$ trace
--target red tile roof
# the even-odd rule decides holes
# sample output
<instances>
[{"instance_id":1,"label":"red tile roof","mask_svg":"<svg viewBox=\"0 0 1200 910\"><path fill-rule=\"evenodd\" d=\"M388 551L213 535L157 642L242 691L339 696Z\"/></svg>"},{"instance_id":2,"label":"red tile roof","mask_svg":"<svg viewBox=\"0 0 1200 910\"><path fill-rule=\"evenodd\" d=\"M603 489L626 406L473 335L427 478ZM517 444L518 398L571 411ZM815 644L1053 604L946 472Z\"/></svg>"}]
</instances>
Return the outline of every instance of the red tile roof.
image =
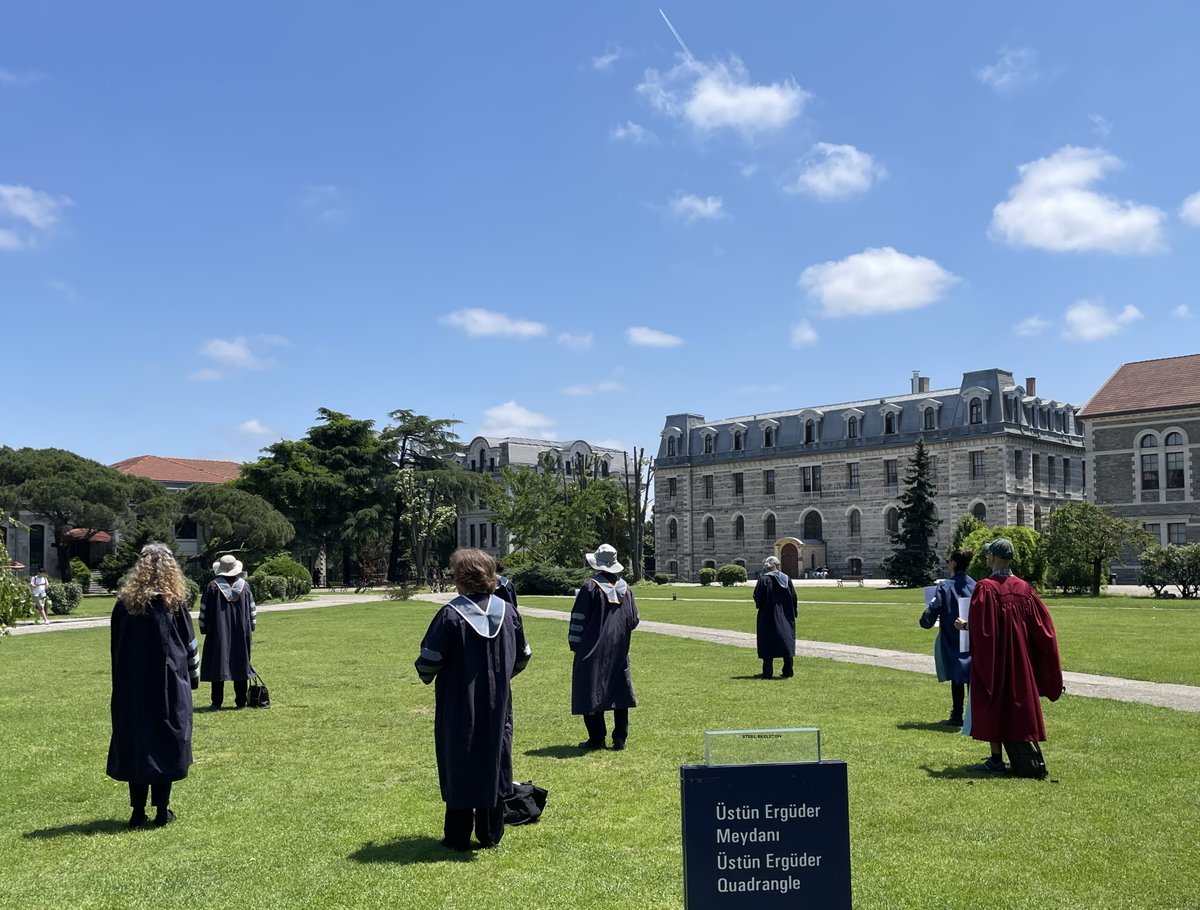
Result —
<instances>
[{"instance_id":1,"label":"red tile roof","mask_svg":"<svg viewBox=\"0 0 1200 910\"><path fill-rule=\"evenodd\" d=\"M67 531L67 537L74 539L83 539L90 533L92 536L88 538L91 542L102 543L107 543L112 541L111 535L104 531L93 531L90 529L72 528Z\"/></svg>"},{"instance_id":2,"label":"red tile roof","mask_svg":"<svg viewBox=\"0 0 1200 910\"><path fill-rule=\"evenodd\" d=\"M1124 364L1115 372L1078 414L1082 419L1127 413L1200 406L1200 353L1176 357L1142 361Z\"/></svg>"},{"instance_id":3,"label":"red tile roof","mask_svg":"<svg viewBox=\"0 0 1200 910\"><path fill-rule=\"evenodd\" d=\"M123 460L111 466L122 473L139 476L166 483L221 483L235 479L239 476L240 465L236 462L177 458L167 458L151 455L144 455Z\"/></svg>"}]
</instances>

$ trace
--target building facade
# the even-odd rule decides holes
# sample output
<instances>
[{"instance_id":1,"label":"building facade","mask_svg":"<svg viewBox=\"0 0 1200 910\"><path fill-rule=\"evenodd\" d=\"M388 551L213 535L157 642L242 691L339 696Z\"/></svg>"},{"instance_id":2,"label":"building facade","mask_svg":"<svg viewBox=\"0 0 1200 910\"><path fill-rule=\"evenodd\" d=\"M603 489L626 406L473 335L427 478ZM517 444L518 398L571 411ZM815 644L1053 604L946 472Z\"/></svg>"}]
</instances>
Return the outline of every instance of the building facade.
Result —
<instances>
[{"instance_id":1,"label":"building facade","mask_svg":"<svg viewBox=\"0 0 1200 910\"><path fill-rule=\"evenodd\" d=\"M507 466L540 471L543 455L550 454L554 459L554 469L561 472L568 481L583 476L620 479L624 476L624 454L621 450L593 445L583 440L568 442L513 437L493 438L479 436L473 439L459 460L465 469L482 473L488 473L499 482L501 469ZM457 546L481 548L498 558L513 550L511 534L497 523L497 515L472 497L471 503L459 510L456 525Z\"/></svg>"},{"instance_id":2,"label":"building facade","mask_svg":"<svg viewBox=\"0 0 1200 910\"><path fill-rule=\"evenodd\" d=\"M1090 482L1088 499L1144 526L1162 545L1200 543L1200 396L1200 354L1123 364L1083 408L1081 415L1085 420ZM1137 553L1128 553L1113 570L1119 583L1138 583L1141 577Z\"/></svg>"},{"instance_id":3,"label":"building facade","mask_svg":"<svg viewBox=\"0 0 1200 910\"><path fill-rule=\"evenodd\" d=\"M789 575L800 576L826 565L835 575L880 575L880 562L894 550L889 534L898 529L903 478L918 439L923 439L932 459L943 548L957 518L968 511L988 523L1040 527L1042 518L1060 503L1084 498L1084 444L1074 405L1038 396L1034 377L1017 386L1010 371L991 369L964 373L959 387L930 391L930 380L914 372L908 394L713 421L695 413L669 415L662 432L655 472L655 542L658 570L681 580L697 580L700 568L741 563L753 578L766 556L778 555Z\"/></svg>"}]
</instances>

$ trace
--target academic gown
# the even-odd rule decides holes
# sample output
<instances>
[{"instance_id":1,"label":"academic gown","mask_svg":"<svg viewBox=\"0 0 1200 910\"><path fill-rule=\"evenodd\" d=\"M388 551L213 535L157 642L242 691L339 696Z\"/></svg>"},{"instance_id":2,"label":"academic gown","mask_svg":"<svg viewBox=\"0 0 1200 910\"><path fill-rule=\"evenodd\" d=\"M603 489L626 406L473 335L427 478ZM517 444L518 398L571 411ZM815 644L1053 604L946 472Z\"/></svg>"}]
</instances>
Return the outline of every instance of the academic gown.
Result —
<instances>
[{"instance_id":1,"label":"academic gown","mask_svg":"<svg viewBox=\"0 0 1200 910\"><path fill-rule=\"evenodd\" d=\"M517 596L513 582L505 576L498 576L495 595L511 604L519 610L519 605Z\"/></svg>"},{"instance_id":2,"label":"academic gown","mask_svg":"<svg viewBox=\"0 0 1200 910\"><path fill-rule=\"evenodd\" d=\"M1045 741L1046 735L1039 696L1056 701L1063 691L1062 670L1054 625L1048 610L1028 583L1012 575L995 575L976 583L969 610L968 623L971 653L970 686L971 736L978 741L996 742Z\"/></svg>"},{"instance_id":3,"label":"academic gown","mask_svg":"<svg viewBox=\"0 0 1200 910\"><path fill-rule=\"evenodd\" d=\"M511 795L513 782L512 769L513 713L511 703L505 725L502 749L502 768L506 769L504 778L502 782L502 796ZM506 577L501 575L497 577L497 586L494 595L512 605L519 615L518 601L514 584Z\"/></svg>"},{"instance_id":4,"label":"academic gown","mask_svg":"<svg viewBox=\"0 0 1200 910\"><path fill-rule=\"evenodd\" d=\"M940 622L935 655L939 681L962 684L970 682L971 655L969 651L959 651L960 633L954 626L954 621L959 617L958 600L961 596L970 598L975 588L975 581L965 573L960 573L943 580L937 585L932 603L927 606L919 621L922 628L933 628L936 623Z\"/></svg>"},{"instance_id":5,"label":"academic gown","mask_svg":"<svg viewBox=\"0 0 1200 910\"><path fill-rule=\"evenodd\" d=\"M159 596L144 613L130 613L119 599L113 610L110 629L112 681L111 712L112 729L106 773L115 780L143 784L158 784L184 779L192 762L193 705L191 691L199 686L197 644L189 614L183 607L171 613Z\"/></svg>"},{"instance_id":6,"label":"academic gown","mask_svg":"<svg viewBox=\"0 0 1200 910\"><path fill-rule=\"evenodd\" d=\"M631 637L640 620L633 593L625 581L599 572L578 591L573 607L568 632L568 644L574 655L572 678L572 715L586 715L611 710L636 707L637 703L633 688L629 655Z\"/></svg>"},{"instance_id":7,"label":"academic gown","mask_svg":"<svg viewBox=\"0 0 1200 910\"><path fill-rule=\"evenodd\" d=\"M231 583L224 576L210 581L202 596L199 615L200 632L205 638L201 668L201 680L206 681L247 680L251 674L251 647L252 633L256 627L256 605L249 585L240 578Z\"/></svg>"},{"instance_id":8,"label":"academic gown","mask_svg":"<svg viewBox=\"0 0 1200 910\"><path fill-rule=\"evenodd\" d=\"M505 769L503 754L504 727L511 708L511 678L525 668L531 656L519 616L512 605L491 594L482 608L461 594L439 610L426 632L415 667L424 684L435 682L435 748L442 799L451 808L494 808L511 784L511 753Z\"/></svg>"},{"instance_id":9,"label":"academic gown","mask_svg":"<svg viewBox=\"0 0 1200 910\"><path fill-rule=\"evenodd\" d=\"M761 575L754 590L754 600L757 610L757 620L756 624L758 657L762 660L794 656L796 651L795 627L797 616L797 596L791 580L784 572L769 572Z\"/></svg>"}]
</instances>

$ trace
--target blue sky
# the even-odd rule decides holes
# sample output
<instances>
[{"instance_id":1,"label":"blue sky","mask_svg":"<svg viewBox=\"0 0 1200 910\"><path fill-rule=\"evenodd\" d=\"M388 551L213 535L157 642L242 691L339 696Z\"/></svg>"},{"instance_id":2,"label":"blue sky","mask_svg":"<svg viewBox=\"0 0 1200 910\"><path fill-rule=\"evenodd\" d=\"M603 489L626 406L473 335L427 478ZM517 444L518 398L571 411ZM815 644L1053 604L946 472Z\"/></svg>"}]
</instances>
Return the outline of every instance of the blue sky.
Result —
<instances>
[{"instance_id":1,"label":"blue sky","mask_svg":"<svg viewBox=\"0 0 1200 910\"><path fill-rule=\"evenodd\" d=\"M1040 394L1083 404L1120 362L1200 351L1200 124L1195 118L1200 8L1191 3L1103 4L690 3L665 9L689 50L685 54L652 3L288 3L45 2L0 5L0 324L6 350L3 444L64 447L107 462L137 454L249 459L262 444L303 433L322 406L380 420L395 407L461 419L464 439L482 430L655 447L665 414L686 410L717 418L904 392L913 368L950 387L964 370L996 366L1039 378Z\"/></svg>"}]
</instances>

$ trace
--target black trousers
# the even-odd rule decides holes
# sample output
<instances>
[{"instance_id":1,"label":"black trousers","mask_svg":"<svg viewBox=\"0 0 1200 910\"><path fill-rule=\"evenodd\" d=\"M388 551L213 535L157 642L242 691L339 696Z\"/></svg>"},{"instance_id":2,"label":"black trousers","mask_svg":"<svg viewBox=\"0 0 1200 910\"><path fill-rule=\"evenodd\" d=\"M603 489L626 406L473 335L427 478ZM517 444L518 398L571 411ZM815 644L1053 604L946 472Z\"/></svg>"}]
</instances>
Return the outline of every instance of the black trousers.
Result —
<instances>
[{"instance_id":1,"label":"black trousers","mask_svg":"<svg viewBox=\"0 0 1200 910\"><path fill-rule=\"evenodd\" d=\"M501 841L504 831L504 812L502 804L492 807L482 807L458 809L447 806L445 811L444 832L446 846L463 849L469 848L472 826L479 843L485 847L495 846Z\"/></svg>"},{"instance_id":2,"label":"black trousers","mask_svg":"<svg viewBox=\"0 0 1200 910\"><path fill-rule=\"evenodd\" d=\"M790 677L794 675L793 664L794 666L794 658L790 656L785 656L781 659L783 660L781 676L786 677ZM773 666L774 662L774 658L762 659L762 673L765 678L771 678L774 674Z\"/></svg>"},{"instance_id":3,"label":"black trousers","mask_svg":"<svg viewBox=\"0 0 1200 910\"><path fill-rule=\"evenodd\" d=\"M589 739L593 744L603 744L607 733L604 711L583 716ZM614 743L624 743L628 736L628 721L629 713L628 709L614 709L613 714L614 719L612 739Z\"/></svg>"},{"instance_id":4,"label":"black trousers","mask_svg":"<svg viewBox=\"0 0 1200 910\"><path fill-rule=\"evenodd\" d=\"M961 721L963 717L964 707L965 684L961 683L951 682L952 702L952 718Z\"/></svg>"},{"instance_id":5,"label":"black trousers","mask_svg":"<svg viewBox=\"0 0 1200 910\"><path fill-rule=\"evenodd\" d=\"M172 783L168 782L150 785L146 784L137 784L132 782L128 784L129 790L131 807L135 809L144 809L149 795L151 804L157 809L164 809L169 805Z\"/></svg>"},{"instance_id":6,"label":"black trousers","mask_svg":"<svg viewBox=\"0 0 1200 910\"><path fill-rule=\"evenodd\" d=\"M235 697L235 704L240 707L244 707L247 703L248 680L234 680L233 685ZM218 707L222 705L224 697L224 681L217 680L211 683L211 702L213 706Z\"/></svg>"}]
</instances>

